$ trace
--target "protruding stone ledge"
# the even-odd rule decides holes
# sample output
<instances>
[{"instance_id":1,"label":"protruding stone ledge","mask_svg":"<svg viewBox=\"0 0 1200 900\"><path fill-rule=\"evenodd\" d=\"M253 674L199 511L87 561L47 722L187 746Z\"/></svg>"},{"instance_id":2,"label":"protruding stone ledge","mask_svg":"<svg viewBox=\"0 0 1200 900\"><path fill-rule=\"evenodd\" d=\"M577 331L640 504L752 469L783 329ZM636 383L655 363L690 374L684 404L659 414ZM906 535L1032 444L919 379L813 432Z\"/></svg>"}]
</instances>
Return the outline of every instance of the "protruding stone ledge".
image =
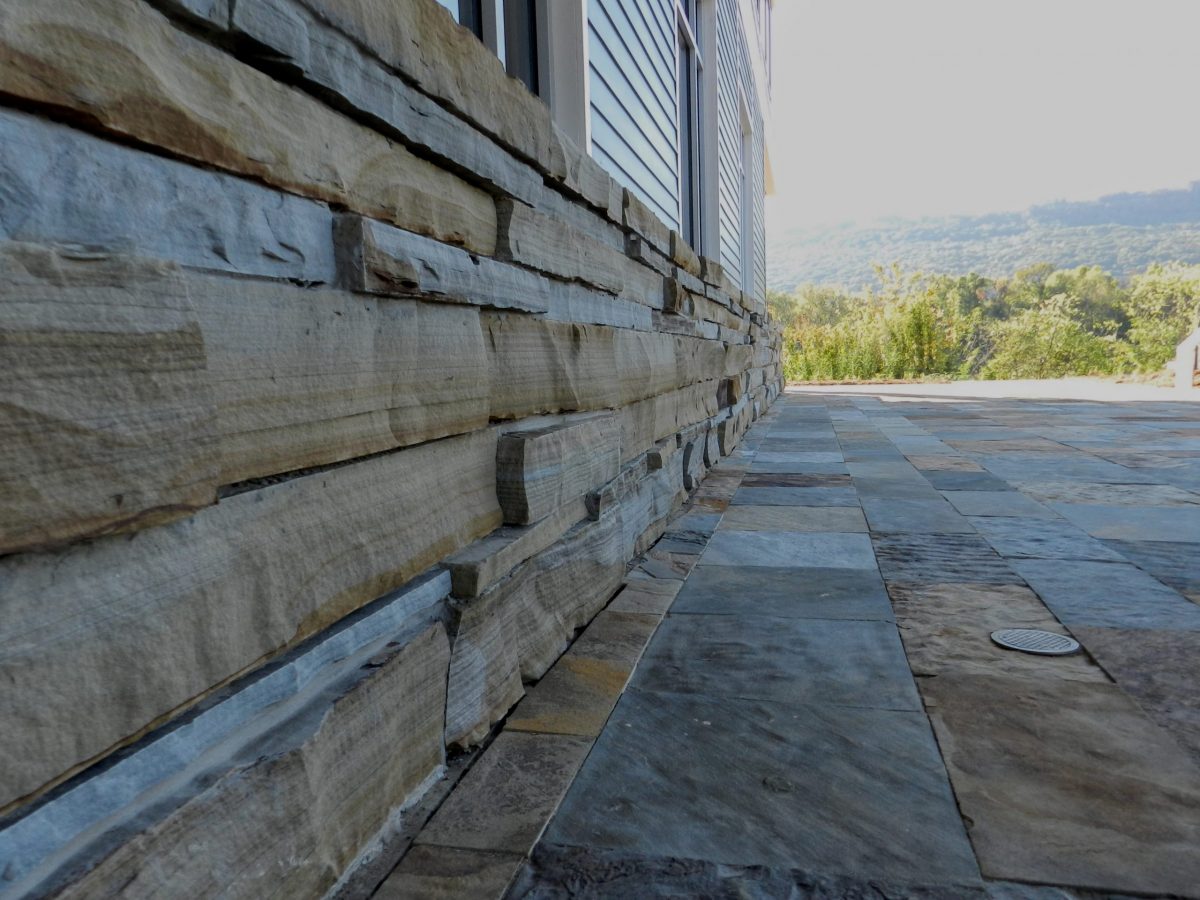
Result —
<instances>
[{"instance_id":1,"label":"protruding stone ledge","mask_svg":"<svg viewBox=\"0 0 1200 900\"><path fill-rule=\"evenodd\" d=\"M497 496L507 524L521 525L536 522L615 476L620 465L621 454L619 422L612 413L603 413L529 431L511 431L500 436L497 445Z\"/></svg>"},{"instance_id":2,"label":"protruding stone ledge","mask_svg":"<svg viewBox=\"0 0 1200 900\"><path fill-rule=\"evenodd\" d=\"M489 587L512 571L516 566L555 543L568 531L589 516L589 510L584 497L577 497L532 525L502 527L450 557L444 563L452 578L453 595L458 598L476 597Z\"/></svg>"},{"instance_id":3,"label":"protruding stone ledge","mask_svg":"<svg viewBox=\"0 0 1200 900\"><path fill-rule=\"evenodd\" d=\"M442 765L442 716L449 649L440 619L450 579L446 573L425 576L212 700L194 715L151 736L108 768L89 773L0 832L0 856L6 860L5 884L18 896L63 888L89 896L235 892L233 896L252 897L271 892L278 878L303 894L320 893L416 798ZM311 816L314 803L323 814Z\"/></svg>"},{"instance_id":4,"label":"protruding stone ledge","mask_svg":"<svg viewBox=\"0 0 1200 900\"><path fill-rule=\"evenodd\" d=\"M341 283L350 290L431 301L441 301L542 314L548 319L589 323L648 331L652 329L652 312L643 305L586 288L579 284L555 280L515 265L510 265L485 257L474 256L461 249L363 217L346 215L338 217L336 228L337 258Z\"/></svg>"},{"instance_id":5,"label":"protruding stone ledge","mask_svg":"<svg viewBox=\"0 0 1200 900\"><path fill-rule=\"evenodd\" d=\"M576 629L591 619L615 592L624 572L619 512L615 512L573 528L563 539L520 565L511 575L472 600L456 601L455 634L450 670L446 716L446 742L448 746L471 746L523 696L522 680L536 681L564 651Z\"/></svg>"}]
</instances>

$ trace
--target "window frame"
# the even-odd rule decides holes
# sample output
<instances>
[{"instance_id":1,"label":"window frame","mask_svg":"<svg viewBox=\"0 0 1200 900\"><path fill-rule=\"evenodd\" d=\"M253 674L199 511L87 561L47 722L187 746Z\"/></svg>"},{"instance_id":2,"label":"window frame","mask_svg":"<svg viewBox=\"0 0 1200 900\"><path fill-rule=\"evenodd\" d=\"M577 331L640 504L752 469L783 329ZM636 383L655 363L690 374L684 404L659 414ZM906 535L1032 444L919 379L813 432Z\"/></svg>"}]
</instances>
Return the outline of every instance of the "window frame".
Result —
<instances>
[{"instance_id":1,"label":"window frame","mask_svg":"<svg viewBox=\"0 0 1200 900\"><path fill-rule=\"evenodd\" d=\"M704 42L709 33L715 31L715 23L708 13L712 5L711 0L674 0L675 28L675 64L677 99L677 169L679 180L679 196L678 211L680 233L697 254L704 254L711 241L708 222L710 215L708 175L712 158L708 139L710 111L707 97L716 95L709 85L709 70L715 72L715 66L706 66L705 59L710 48ZM683 97L683 78L687 78L687 100L686 147ZM686 52L688 56L686 73L682 70ZM690 219L685 213L690 209Z\"/></svg>"}]
</instances>

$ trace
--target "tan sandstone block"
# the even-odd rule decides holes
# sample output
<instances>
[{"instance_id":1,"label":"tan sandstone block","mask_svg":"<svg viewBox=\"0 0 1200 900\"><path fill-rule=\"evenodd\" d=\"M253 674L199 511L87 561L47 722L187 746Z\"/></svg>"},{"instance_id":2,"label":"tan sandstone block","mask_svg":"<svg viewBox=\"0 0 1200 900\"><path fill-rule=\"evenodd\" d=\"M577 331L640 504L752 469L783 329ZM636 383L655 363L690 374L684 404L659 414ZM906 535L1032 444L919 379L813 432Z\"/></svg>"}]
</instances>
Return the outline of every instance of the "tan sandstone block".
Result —
<instances>
[{"instance_id":1,"label":"tan sandstone block","mask_svg":"<svg viewBox=\"0 0 1200 900\"><path fill-rule=\"evenodd\" d=\"M70 109L114 133L148 143L196 161L260 179L288 191L336 203L490 256L495 250L496 215L492 198L452 174L412 155L402 146L177 29L167 18L137 0L60 0L54 3L15 0L0 7L0 90L23 99Z\"/></svg>"},{"instance_id":2,"label":"tan sandstone block","mask_svg":"<svg viewBox=\"0 0 1200 900\"><path fill-rule=\"evenodd\" d=\"M57 252L32 245L8 244L0 252L0 384L0 457L0 554L45 547L83 537L156 524L178 518L215 501L219 475L214 402L210 387L205 339L185 282L174 266L96 254Z\"/></svg>"},{"instance_id":3,"label":"tan sandstone block","mask_svg":"<svg viewBox=\"0 0 1200 900\"><path fill-rule=\"evenodd\" d=\"M457 25L445 9L434 0L408 0L402 4L386 0L302 0L304 5L361 43L428 93L445 101L482 129L526 157L548 175L552 170L552 122L548 106L528 91L522 83L508 76L499 60L470 31Z\"/></svg>"},{"instance_id":4,"label":"tan sandstone block","mask_svg":"<svg viewBox=\"0 0 1200 900\"><path fill-rule=\"evenodd\" d=\"M614 477L619 469L621 456L619 423L612 413L603 413L539 429L507 432L499 437L497 449L497 494L506 524L526 524L537 521Z\"/></svg>"},{"instance_id":5,"label":"tan sandstone block","mask_svg":"<svg viewBox=\"0 0 1200 900\"><path fill-rule=\"evenodd\" d=\"M54 554L13 555L0 561L0 619L8 623L0 639L0 681L6 684L6 717L13 727L0 729L0 805L26 795L185 707L211 690L403 583L501 522L495 495L495 433L489 430L423 445L233 496L184 520L124 537L111 537Z\"/></svg>"},{"instance_id":6,"label":"tan sandstone block","mask_svg":"<svg viewBox=\"0 0 1200 900\"><path fill-rule=\"evenodd\" d=\"M436 623L402 647L380 654L290 719L275 725L268 736L241 749L219 773L187 795L181 804L160 815L148 810L138 830L57 896L76 898L116 897L213 896L240 898L322 896L383 828L396 810L418 799L421 789L443 764L442 725L448 645L443 627Z\"/></svg>"}]
</instances>

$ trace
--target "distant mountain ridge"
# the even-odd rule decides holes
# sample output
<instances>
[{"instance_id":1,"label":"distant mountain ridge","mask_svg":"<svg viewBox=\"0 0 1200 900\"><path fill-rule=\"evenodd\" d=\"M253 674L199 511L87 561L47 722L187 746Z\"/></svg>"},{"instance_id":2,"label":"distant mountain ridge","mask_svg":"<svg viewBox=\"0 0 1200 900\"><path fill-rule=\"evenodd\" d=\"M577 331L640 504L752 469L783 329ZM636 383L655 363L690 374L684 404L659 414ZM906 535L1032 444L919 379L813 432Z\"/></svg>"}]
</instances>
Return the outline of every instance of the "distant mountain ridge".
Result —
<instances>
[{"instance_id":1,"label":"distant mountain ridge","mask_svg":"<svg viewBox=\"0 0 1200 900\"><path fill-rule=\"evenodd\" d=\"M855 290L874 282L873 264L899 261L908 269L960 274L973 272L998 278L1038 262L1049 262L1063 268L1098 264L1122 279L1154 262L1180 261L1200 264L1200 180L1183 189L1106 195L1095 201L1047 203L1023 211L972 216L927 217L918 220L886 219L866 226L846 225L816 228L792 228L768 234L768 286L786 291L802 283L836 284Z\"/></svg>"}]
</instances>

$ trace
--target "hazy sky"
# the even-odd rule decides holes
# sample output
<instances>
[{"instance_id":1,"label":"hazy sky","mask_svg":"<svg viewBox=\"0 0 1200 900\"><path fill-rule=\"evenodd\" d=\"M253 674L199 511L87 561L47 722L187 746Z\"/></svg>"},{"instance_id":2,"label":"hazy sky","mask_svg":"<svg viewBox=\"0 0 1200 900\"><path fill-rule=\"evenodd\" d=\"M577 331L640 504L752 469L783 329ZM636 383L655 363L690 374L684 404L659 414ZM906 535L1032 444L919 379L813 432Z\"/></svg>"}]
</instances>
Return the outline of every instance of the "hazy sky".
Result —
<instances>
[{"instance_id":1,"label":"hazy sky","mask_svg":"<svg viewBox=\"0 0 1200 900\"><path fill-rule=\"evenodd\" d=\"M777 194L767 201L771 228L892 215L908 216L1012 210L1055 199L1091 199L1110 192L1182 186L1200 178L1200 0L775 0L775 54L772 160Z\"/></svg>"}]
</instances>

